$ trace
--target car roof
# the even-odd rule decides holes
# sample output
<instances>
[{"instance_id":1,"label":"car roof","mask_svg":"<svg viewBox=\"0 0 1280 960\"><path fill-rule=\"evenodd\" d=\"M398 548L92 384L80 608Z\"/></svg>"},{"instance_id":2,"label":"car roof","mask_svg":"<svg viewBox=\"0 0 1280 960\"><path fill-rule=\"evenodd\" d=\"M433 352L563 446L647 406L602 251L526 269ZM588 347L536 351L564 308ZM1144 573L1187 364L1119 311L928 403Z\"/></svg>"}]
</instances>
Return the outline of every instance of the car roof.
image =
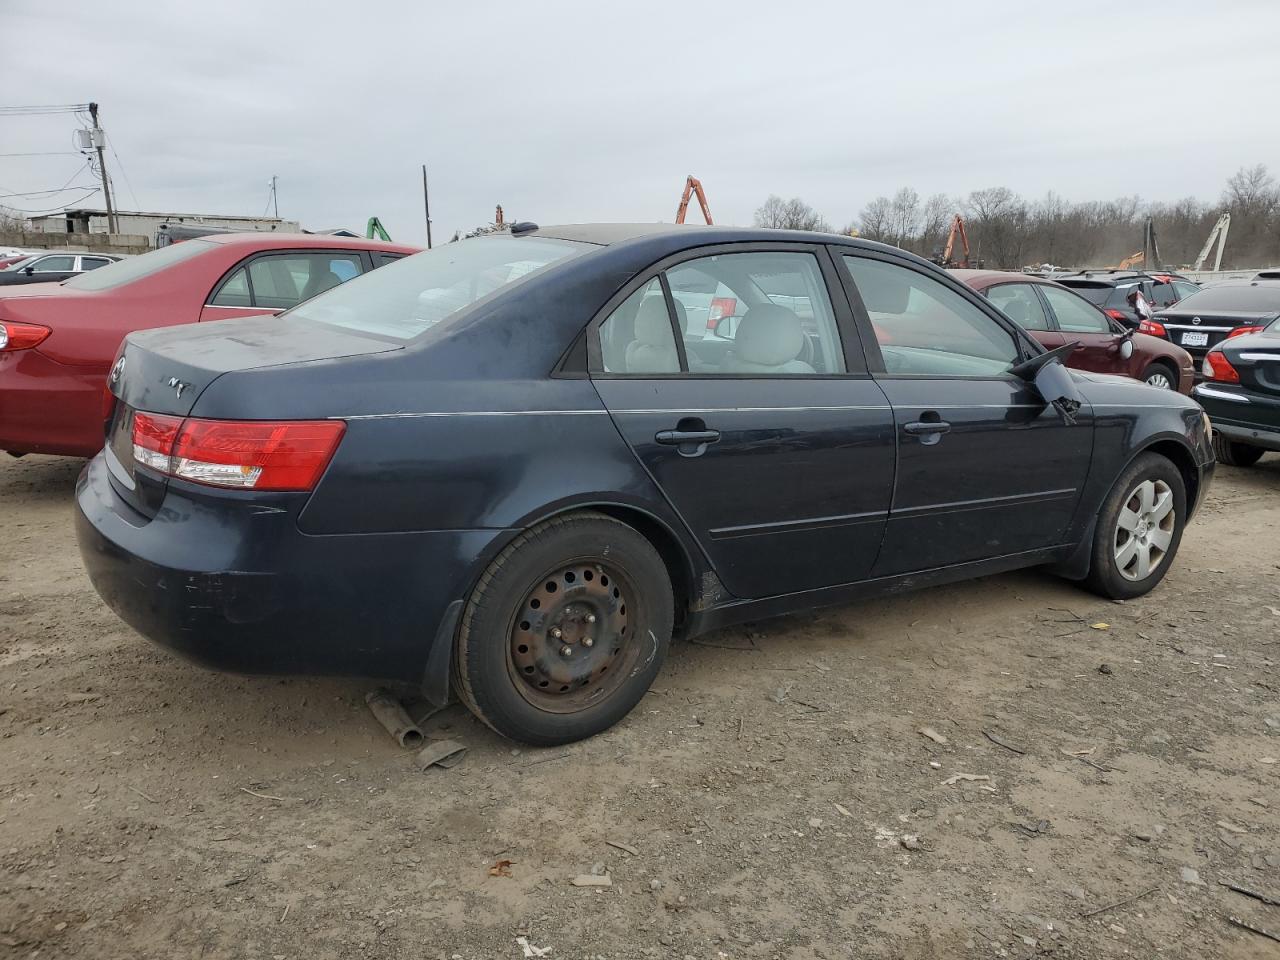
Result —
<instances>
[{"instance_id":1,"label":"car roof","mask_svg":"<svg viewBox=\"0 0 1280 960\"><path fill-rule=\"evenodd\" d=\"M419 252L422 248L414 246L356 237L339 237L326 235L259 231L242 233L214 234L193 238L202 241L232 247L250 247L262 249L271 249L285 247L298 247L318 249L338 248L393 252L405 254Z\"/></svg>"},{"instance_id":2,"label":"car roof","mask_svg":"<svg viewBox=\"0 0 1280 960\"><path fill-rule=\"evenodd\" d=\"M775 242L798 243L830 243L867 250L887 251L909 260L927 262L913 253L891 245L838 233L818 233L813 230L787 230L764 227L724 227L720 224L620 223L574 223L545 226L516 224L512 237L547 237L608 247L636 244L649 244L670 252L719 243Z\"/></svg>"},{"instance_id":3,"label":"car roof","mask_svg":"<svg viewBox=\"0 0 1280 960\"><path fill-rule=\"evenodd\" d=\"M948 271L960 281L977 289L981 289L1005 282L1025 282L1046 285L1057 285L1056 281L1036 275L1010 271L1003 271L968 269L953 269Z\"/></svg>"}]
</instances>

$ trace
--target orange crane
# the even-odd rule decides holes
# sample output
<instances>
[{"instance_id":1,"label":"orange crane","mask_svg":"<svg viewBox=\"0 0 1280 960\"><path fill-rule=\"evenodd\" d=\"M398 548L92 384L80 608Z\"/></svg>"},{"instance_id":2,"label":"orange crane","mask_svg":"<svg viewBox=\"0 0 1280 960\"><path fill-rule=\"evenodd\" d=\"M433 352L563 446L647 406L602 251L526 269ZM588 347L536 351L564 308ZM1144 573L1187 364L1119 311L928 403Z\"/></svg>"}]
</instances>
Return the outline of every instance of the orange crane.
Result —
<instances>
[{"instance_id":1,"label":"orange crane","mask_svg":"<svg viewBox=\"0 0 1280 960\"><path fill-rule=\"evenodd\" d=\"M676 216L675 223L684 224L691 196L696 195L702 211L706 224L711 225L713 221L701 182L690 174L687 179Z\"/></svg>"}]
</instances>

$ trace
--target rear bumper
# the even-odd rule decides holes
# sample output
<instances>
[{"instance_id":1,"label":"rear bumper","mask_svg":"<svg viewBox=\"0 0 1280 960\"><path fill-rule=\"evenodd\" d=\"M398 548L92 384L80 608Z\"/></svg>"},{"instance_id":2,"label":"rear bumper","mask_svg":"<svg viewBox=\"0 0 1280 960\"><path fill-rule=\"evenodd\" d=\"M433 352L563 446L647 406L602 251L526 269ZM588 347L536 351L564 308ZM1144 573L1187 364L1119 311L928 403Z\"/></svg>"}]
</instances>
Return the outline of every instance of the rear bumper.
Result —
<instances>
[{"instance_id":1,"label":"rear bumper","mask_svg":"<svg viewBox=\"0 0 1280 960\"><path fill-rule=\"evenodd\" d=\"M1210 418L1214 431L1233 440L1275 451L1280 451L1280 400L1235 386L1212 383L1202 383L1193 390L1193 399L1199 402Z\"/></svg>"},{"instance_id":2,"label":"rear bumper","mask_svg":"<svg viewBox=\"0 0 1280 960\"><path fill-rule=\"evenodd\" d=\"M36 348L0 354L0 449L18 453L33 453L90 457L104 446L104 432L102 411L105 371L65 365L49 358Z\"/></svg>"},{"instance_id":3,"label":"rear bumper","mask_svg":"<svg viewBox=\"0 0 1280 960\"><path fill-rule=\"evenodd\" d=\"M466 596L474 571L503 531L487 530L317 536L302 534L295 520L305 495L247 496L202 489L174 480L157 515L150 520L133 510L113 488L103 454L84 469L76 490L76 529L82 558L94 587L112 610L146 638L209 667L244 673L365 676L410 682L422 681L438 626L451 601Z\"/></svg>"}]
</instances>

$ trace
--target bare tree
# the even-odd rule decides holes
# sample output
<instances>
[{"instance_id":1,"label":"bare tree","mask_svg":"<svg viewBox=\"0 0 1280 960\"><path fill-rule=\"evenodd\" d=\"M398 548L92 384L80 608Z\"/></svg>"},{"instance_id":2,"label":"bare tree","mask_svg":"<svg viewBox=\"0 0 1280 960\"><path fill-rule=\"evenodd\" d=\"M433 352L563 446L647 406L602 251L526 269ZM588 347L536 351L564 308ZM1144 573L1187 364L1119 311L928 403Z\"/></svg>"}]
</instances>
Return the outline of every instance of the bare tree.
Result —
<instances>
[{"instance_id":1,"label":"bare tree","mask_svg":"<svg viewBox=\"0 0 1280 960\"><path fill-rule=\"evenodd\" d=\"M1271 214L1280 202L1280 189L1264 164L1259 163L1249 168L1242 167L1229 179L1223 194L1223 204L1232 209L1233 215L1238 211L1247 215Z\"/></svg>"},{"instance_id":2,"label":"bare tree","mask_svg":"<svg viewBox=\"0 0 1280 960\"><path fill-rule=\"evenodd\" d=\"M831 228L827 221L811 207L798 197L785 201L777 195L770 195L766 201L755 213L754 221L756 226L769 228L823 232L830 232Z\"/></svg>"},{"instance_id":3,"label":"bare tree","mask_svg":"<svg viewBox=\"0 0 1280 960\"><path fill-rule=\"evenodd\" d=\"M920 211L919 196L913 188L903 187L896 193L891 202L891 233L897 246L905 248L916 238L919 227Z\"/></svg>"},{"instance_id":4,"label":"bare tree","mask_svg":"<svg viewBox=\"0 0 1280 960\"><path fill-rule=\"evenodd\" d=\"M891 235L892 225L892 202L886 197L880 196L869 202L861 212L858 219L860 234L865 238L878 241L887 241Z\"/></svg>"},{"instance_id":5,"label":"bare tree","mask_svg":"<svg viewBox=\"0 0 1280 960\"><path fill-rule=\"evenodd\" d=\"M964 205L971 243L980 244L980 256L990 264L1007 268L1021 267L1029 232L1029 218L1027 206L1021 197L1007 187L995 187L971 192Z\"/></svg>"}]
</instances>

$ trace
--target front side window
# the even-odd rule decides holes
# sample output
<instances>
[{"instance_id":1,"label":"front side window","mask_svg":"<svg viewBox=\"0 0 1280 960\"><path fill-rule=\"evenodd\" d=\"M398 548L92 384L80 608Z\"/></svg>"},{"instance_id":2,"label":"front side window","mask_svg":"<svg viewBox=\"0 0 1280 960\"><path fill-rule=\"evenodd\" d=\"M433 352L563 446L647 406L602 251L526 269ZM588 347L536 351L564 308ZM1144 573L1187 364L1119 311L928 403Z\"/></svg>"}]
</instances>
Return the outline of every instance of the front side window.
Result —
<instances>
[{"instance_id":1,"label":"front side window","mask_svg":"<svg viewBox=\"0 0 1280 960\"><path fill-rule=\"evenodd\" d=\"M632 374L672 374L680 372L680 360L668 309L659 278L654 278L620 304L601 325L599 331L604 372Z\"/></svg>"},{"instance_id":2,"label":"front side window","mask_svg":"<svg viewBox=\"0 0 1280 960\"><path fill-rule=\"evenodd\" d=\"M59 255L41 258L33 264L35 273L56 272L63 272L74 271L75 256L65 256Z\"/></svg>"},{"instance_id":3,"label":"front side window","mask_svg":"<svg viewBox=\"0 0 1280 960\"><path fill-rule=\"evenodd\" d=\"M1004 375L1020 357L1014 336L970 301L935 278L903 266L863 257L843 256L870 318L888 374L943 377L994 377Z\"/></svg>"},{"instance_id":4,"label":"front side window","mask_svg":"<svg viewBox=\"0 0 1280 960\"><path fill-rule=\"evenodd\" d=\"M987 292L988 299L1004 313L1026 330L1039 331L1047 331L1049 327L1046 315L1032 285L1023 283L1009 283L991 287Z\"/></svg>"},{"instance_id":5,"label":"front side window","mask_svg":"<svg viewBox=\"0 0 1280 960\"><path fill-rule=\"evenodd\" d=\"M472 304L566 260L597 248L592 245L537 236L515 237L508 234L495 234L450 243L401 259L300 305L290 315L295 318L407 341L440 327Z\"/></svg>"},{"instance_id":6,"label":"front side window","mask_svg":"<svg viewBox=\"0 0 1280 960\"><path fill-rule=\"evenodd\" d=\"M1063 332L1094 333L1107 333L1111 332L1107 318L1096 308L1066 290L1045 286L1043 291L1057 319L1059 327Z\"/></svg>"},{"instance_id":7,"label":"front side window","mask_svg":"<svg viewBox=\"0 0 1280 960\"><path fill-rule=\"evenodd\" d=\"M807 376L845 372L844 359L833 311L819 263L811 252L769 252L719 254L688 261L670 269L667 276L677 316L676 328L682 331L689 373L697 375Z\"/></svg>"}]
</instances>

